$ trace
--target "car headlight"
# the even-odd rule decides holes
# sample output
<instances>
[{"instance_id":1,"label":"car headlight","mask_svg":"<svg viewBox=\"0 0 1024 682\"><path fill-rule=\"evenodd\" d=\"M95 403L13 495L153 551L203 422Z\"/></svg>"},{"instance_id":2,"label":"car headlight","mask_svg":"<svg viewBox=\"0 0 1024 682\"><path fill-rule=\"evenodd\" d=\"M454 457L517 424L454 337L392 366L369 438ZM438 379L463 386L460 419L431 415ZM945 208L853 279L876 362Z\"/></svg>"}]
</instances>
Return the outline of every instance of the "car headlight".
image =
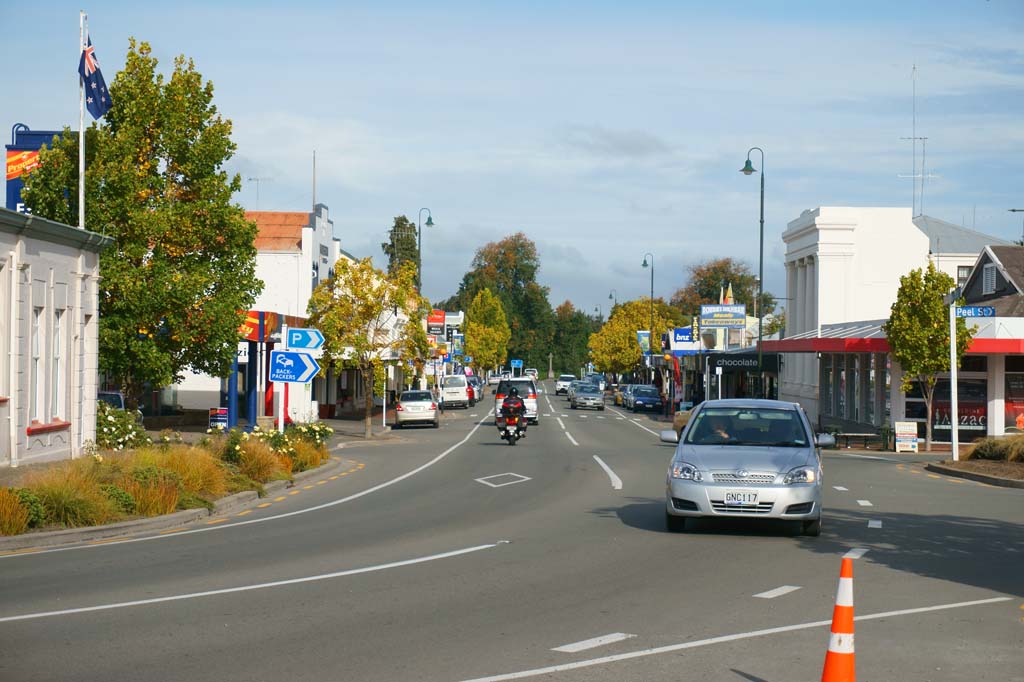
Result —
<instances>
[{"instance_id":1,"label":"car headlight","mask_svg":"<svg viewBox=\"0 0 1024 682\"><path fill-rule=\"evenodd\" d=\"M670 477L676 479L698 481L703 481L703 474L693 465L685 462L674 462L670 470Z\"/></svg>"},{"instance_id":2,"label":"car headlight","mask_svg":"<svg viewBox=\"0 0 1024 682\"><path fill-rule=\"evenodd\" d=\"M794 469L787 473L784 479L784 484L809 483L813 483L818 480L818 474L815 467L807 466L802 466Z\"/></svg>"}]
</instances>

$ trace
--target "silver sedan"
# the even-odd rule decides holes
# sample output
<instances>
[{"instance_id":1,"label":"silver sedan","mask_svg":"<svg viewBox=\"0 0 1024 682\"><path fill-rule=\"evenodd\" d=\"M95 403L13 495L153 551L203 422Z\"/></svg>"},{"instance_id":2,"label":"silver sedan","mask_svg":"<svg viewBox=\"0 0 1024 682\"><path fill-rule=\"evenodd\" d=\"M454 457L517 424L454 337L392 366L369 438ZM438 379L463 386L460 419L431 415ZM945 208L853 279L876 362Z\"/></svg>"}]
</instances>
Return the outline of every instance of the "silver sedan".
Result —
<instances>
[{"instance_id":1,"label":"silver sedan","mask_svg":"<svg viewBox=\"0 0 1024 682\"><path fill-rule=\"evenodd\" d=\"M394 426L398 429L413 423L429 424L435 428L439 428L439 419L438 406L430 391L422 390L410 390L402 393L395 407L396 415Z\"/></svg>"},{"instance_id":2,"label":"silver sedan","mask_svg":"<svg viewBox=\"0 0 1024 682\"><path fill-rule=\"evenodd\" d=\"M806 415L798 404L769 400L720 400L704 402L695 410L680 437L672 430L662 431L662 441L678 443L666 477L666 524L669 531L678 532L686 529L688 519L703 517L782 519L800 522L803 534L817 536L821 531L822 468L818 447L834 445L834 438L824 433L815 437Z\"/></svg>"},{"instance_id":3,"label":"silver sedan","mask_svg":"<svg viewBox=\"0 0 1024 682\"><path fill-rule=\"evenodd\" d=\"M586 407L603 411L605 408L604 394L594 385L581 385L575 392L570 402L570 407L574 409Z\"/></svg>"}]
</instances>

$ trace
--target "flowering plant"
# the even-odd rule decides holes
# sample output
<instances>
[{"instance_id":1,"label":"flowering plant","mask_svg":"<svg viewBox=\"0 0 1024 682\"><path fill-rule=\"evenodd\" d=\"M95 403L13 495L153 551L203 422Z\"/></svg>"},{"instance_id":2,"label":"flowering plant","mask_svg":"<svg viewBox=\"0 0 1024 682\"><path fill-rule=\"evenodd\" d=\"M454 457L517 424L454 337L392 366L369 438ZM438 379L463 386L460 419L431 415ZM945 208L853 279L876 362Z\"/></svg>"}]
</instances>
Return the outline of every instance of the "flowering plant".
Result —
<instances>
[{"instance_id":1,"label":"flowering plant","mask_svg":"<svg viewBox=\"0 0 1024 682\"><path fill-rule=\"evenodd\" d=\"M104 401L97 401L96 444L100 449L119 450L128 449L151 443L136 412L118 409Z\"/></svg>"}]
</instances>

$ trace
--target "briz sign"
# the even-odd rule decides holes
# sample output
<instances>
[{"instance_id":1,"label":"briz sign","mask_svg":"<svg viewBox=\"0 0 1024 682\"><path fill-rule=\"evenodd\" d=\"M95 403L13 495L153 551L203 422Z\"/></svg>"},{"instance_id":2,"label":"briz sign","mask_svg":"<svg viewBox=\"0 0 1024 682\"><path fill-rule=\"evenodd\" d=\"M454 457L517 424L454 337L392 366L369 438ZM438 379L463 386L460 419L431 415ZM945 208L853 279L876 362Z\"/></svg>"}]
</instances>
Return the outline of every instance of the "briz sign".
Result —
<instances>
[{"instance_id":1,"label":"briz sign","mask_svg":"<svg viewBox=\"0 0 1024 682\"><path fill-rule=\"evenodd\" d=\"M324 342L324 337L318 329L288 328L288 339L287 343L289 348L314 350L320 348Z\"/></svg>"},{"instance_id":2,"label":"briz sign","mask_svg":"<svg viewBox=\"0 0 1024 682\"><path fill-rule=\"evenodd\" d=\"M701 306L700 323L701 328L715 329L728 328L746 328L746 304L706 304Z\"/></svg>"},{"instance_id":3,"label":"briz sign","mask_svg":"<svg viewBox=\"0 0 1024 682\"><path fill-rule=\"evenodd\" d=\"M301 352L283 351L271 351L270 358L271 367L268 379L273 382L296 383L309 383L320 370L320 366L310 355Z\"/></svg>"}]
</instances>

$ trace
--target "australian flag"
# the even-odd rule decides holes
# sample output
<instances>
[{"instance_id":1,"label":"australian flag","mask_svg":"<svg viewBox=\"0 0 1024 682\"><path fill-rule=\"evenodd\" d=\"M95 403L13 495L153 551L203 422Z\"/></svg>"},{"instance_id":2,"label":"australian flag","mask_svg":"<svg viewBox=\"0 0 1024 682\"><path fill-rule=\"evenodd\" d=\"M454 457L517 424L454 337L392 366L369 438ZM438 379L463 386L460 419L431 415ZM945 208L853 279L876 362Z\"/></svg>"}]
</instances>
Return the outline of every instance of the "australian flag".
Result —
<instances>
[{"instance_id":1,"label":"australian flag","mask_svg":"<svg viewBox=\"0 0 1024 682\"><path fill-rule=\"evenodd\" d=\"M84 86L84 95L86 107L95 120L100 118L112 107L112 101L101 72L90 38L87 37L87 43L82 53L78 70Z\"/></svg>"}]
</instances>

